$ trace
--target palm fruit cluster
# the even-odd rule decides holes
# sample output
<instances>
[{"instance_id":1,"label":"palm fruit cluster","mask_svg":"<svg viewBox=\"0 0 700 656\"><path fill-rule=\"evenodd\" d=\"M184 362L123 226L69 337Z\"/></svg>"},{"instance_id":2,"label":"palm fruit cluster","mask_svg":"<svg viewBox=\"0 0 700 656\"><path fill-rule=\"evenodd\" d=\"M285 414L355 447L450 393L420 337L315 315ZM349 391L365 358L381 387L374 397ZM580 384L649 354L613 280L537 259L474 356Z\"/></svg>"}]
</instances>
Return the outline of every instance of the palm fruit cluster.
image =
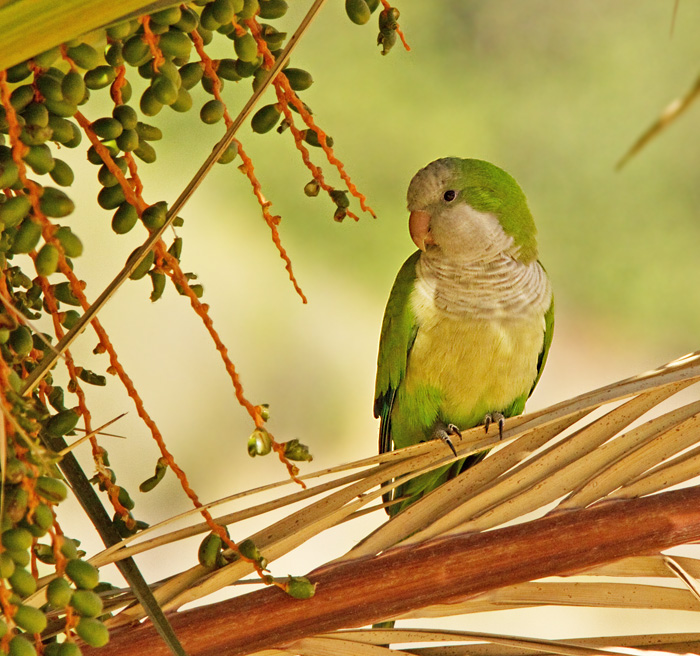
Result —
<instances>
[{"instance_id":1,"label":"palm fruit cluster","mask_svg":"<svg viewBox=\"0 0 700 656\"><path fill-rule=\"evenodd\" d=\"M25 380L60 337L74 326L88 303L73 261L83 254L83 244L69 223L76 206L67 190L77 180L68 160L78 148L96 168L99 206L108 212L112 230L118 235L128 234L140 222L149 234L163 226L169 215L165 201L148 204L142 201L138 167L156 162L158 143L164 136L156 118L162 111L197 112L203 124L217 124L227 117L221 90L229 84L247 83L245 94L258 87L266 73L263 51L277 58L288 36L271 24L287 12L286 0L197 0L112 24L85 37L63 43L0 72L0 312L0 388L5 409L6 452L1 464L3 494L0 569L0 653L22 656L42 653L54 656L79 656L81 641L96 648L107 643L109 633L100 619L106 617L100 591L108 587L78 549L79 542L62 534L55 509L68 495L59 467L61 444L88 420L84 386L106 386L107 377L66 358L67 375L49 371L33 389L25 389ZM114 506L113 522L123 537L147 526L131 515L134 503L126 489L117 485L105 448L92 445L97 474L90 480ZM177 236L164 254L149 253L131 274L132 279L151 277L153 302L163 295L167 278L181 258L182 240ZM284 131L289 126L278 103L261 107L250 120L254 132ZM380 0L347 0L348 15L356 24L366 22ZM284 72L293 93L302 92L314 82L310 72L288 65ZM201 297L203 290L191 272L178 277L170 276L178 292ZM208 58L205 49L214 39L230 41L229 58ZM216 563L221 559L221 545L210 537L199 558ZM154 475L142 483L141 491L150 490L164 477L168 464L160 458ZM339 219L345 215L348 204L346 192L329 189ZM240 153L235 141L217 160L224 165L235 160ZM96 117L92 98L110 99L111 111ZM317 131L305 128L300 133L306 144L321 147ZM385 52L393 27L380 16ZM37 596L38 579L50 575L52 579ZM300 444L290 458L310 459ZM94 353L104 353L110 346L102 339ZM113 367L103 364L106 373L115 373Z\"/></svg>"}]
</instances>

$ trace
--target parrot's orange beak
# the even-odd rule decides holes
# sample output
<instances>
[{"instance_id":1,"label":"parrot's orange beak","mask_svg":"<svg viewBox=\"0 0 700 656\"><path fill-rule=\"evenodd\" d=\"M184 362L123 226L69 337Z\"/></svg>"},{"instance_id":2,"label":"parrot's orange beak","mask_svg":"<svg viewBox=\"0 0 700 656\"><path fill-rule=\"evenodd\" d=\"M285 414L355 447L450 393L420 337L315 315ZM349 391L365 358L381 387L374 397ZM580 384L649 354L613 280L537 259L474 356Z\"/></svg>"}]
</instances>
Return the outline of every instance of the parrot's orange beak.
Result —
<instances>
[{"instance_id":1,"label":"parrot's orange beak","mask_svg":"<svg viewBox=\"0 0 700 656\"><path fill-rule=\"evenodd\" d=\"M410 213L409 222L409 229L410 235L414 243L424 252L427 245L435 243L430 232L430 221L431 217L429 213L425 211L421 211L417 210Z\"/></svg>"}]
</instances>

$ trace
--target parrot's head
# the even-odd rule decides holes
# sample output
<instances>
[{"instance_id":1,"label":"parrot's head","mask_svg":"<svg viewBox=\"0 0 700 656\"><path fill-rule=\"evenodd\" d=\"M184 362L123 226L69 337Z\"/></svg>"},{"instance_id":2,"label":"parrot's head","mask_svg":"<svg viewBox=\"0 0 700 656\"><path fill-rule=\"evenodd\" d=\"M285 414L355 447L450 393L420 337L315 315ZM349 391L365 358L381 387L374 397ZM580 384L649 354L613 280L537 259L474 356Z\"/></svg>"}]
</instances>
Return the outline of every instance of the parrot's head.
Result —
<instances>
[{"instance_id":1,"label":"parrot's head","mask_svg":"<svg viewBox=\"0 0 700 656\"><path fill-rule=\"evenodd\" d=\"M424 167L413 177L408 190L409 228L412 239L423 252L438 249L446 257L457 257L463 259L478 259L489 254L502 251L525 263L537 258L536 229L523 192L515 180L499 167L482 160L450 157L436 160Z\"/></svg>"}]
</instances>

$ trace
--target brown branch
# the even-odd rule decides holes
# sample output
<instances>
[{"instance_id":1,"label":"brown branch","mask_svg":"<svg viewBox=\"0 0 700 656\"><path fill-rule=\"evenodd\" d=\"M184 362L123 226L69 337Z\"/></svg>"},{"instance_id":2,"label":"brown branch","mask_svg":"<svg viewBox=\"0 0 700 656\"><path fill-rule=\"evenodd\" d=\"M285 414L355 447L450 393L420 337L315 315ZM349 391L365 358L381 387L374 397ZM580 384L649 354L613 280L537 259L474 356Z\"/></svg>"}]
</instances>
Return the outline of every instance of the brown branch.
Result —
<instances>
[{"instance_id":1,"label":"brown branch","mask_svg":"<svg viewBox=\"0 0 700 656\"><path fill-rule=\"evenodd\" d=\"M457 534L406 547L396 547L376 556L325 566L308 575L317 586L315 597L305 601L295 600L277 589L264 589L221 602L171 615L171 624L191 656L237 656L267 648L283 646L304 637L341 628L359 627L430 605L454 602L498 588L548 576L570 574L629 556L654 553L682 543L700 540L700 486L643 498L608 502L594 507L562 513L514 526L478 534ZM114 630L109 645L99 651L83 648L84 655L132 655L167 656L167 650L149 623Z\"/></svg>"}]
</instances>

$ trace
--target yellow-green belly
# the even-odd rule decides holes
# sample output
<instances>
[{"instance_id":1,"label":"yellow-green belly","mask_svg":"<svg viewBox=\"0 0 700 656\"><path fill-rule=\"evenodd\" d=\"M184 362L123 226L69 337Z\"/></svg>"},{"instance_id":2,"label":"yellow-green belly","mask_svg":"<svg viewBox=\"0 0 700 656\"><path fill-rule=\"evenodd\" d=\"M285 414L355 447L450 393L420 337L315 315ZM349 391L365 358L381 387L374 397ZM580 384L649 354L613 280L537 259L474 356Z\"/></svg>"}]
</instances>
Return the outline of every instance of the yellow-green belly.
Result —
<instances>
[{"instance_id":1,"label":"yellow-green belly","mask_svg":"<svg viewBox=\"0 0 700 656\"><path fill-rule=\"evenodd\" d=\"M392 414L392 435L396 446L405 446L431 437L435 422L452 423L462 430L481 423L487 413L501 412L507 415L520 413L536 377L538 360L544 340L544 317L533 314L519 317L485 320L453 317L430 310L417 308L419 329L408 359L406 375L398 392Z\"/></svg>"}]
</instances>

